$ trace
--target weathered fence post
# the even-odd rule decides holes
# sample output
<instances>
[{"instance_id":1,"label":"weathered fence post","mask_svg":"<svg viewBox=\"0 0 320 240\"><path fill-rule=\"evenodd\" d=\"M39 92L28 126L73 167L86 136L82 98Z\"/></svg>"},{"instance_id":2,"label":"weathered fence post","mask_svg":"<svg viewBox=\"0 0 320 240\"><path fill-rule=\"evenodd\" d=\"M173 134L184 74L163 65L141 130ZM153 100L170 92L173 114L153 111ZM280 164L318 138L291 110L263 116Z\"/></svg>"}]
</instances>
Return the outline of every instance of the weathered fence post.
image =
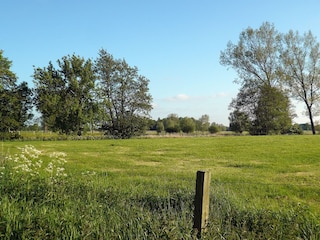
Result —
<instances>
[{"instance_id":1,"label":"weathered fence post","mask_svg":"<svg viewBox=\"0 0 320 240\"><path fill-rule=\"evenodd\" d=\"M197 237L201 239L201 232L205 229L208 222L209 212L209 205L210 185L211 175L210 171L197 171L196 186L194 213L194 223L193 228L195 233L197 233Z\"/></svg>"}]
</instances>

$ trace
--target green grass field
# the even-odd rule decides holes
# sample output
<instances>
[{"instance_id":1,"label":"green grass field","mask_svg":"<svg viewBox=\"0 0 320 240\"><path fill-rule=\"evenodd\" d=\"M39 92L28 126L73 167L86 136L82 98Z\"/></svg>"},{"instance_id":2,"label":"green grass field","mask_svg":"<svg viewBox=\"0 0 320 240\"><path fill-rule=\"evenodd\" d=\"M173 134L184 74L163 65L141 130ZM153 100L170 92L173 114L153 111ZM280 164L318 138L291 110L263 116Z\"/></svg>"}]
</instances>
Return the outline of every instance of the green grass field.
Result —
<instances>
[{"instance_id":1,"label":"green grass field","mask_svg":"<svg viewBox=\"0 0 320 240\"><path fill-rule=\"evenodd\" d=\"M320 136L301 135L303 136L247 136L160 138L119 140L41 141L1 142L2 169L10 169L2 174L0 222L0 237L6 239L53 239L57 238L76 239L192 239L193 202L196 174L196 170L211 170L211 189L210 220L207 232L203 235L203 239L319 239L320 223ZM44 164L51 162L49 154L53 152L63 152L67 154L63 168L67 176L54 181L48 175L40 173L38 177L23 177L9 173L16 169L5 156L19 154L19 147L30 145L41 151ZM62 167L56 166L57 172Z\"/></svg>"}]
</instances>

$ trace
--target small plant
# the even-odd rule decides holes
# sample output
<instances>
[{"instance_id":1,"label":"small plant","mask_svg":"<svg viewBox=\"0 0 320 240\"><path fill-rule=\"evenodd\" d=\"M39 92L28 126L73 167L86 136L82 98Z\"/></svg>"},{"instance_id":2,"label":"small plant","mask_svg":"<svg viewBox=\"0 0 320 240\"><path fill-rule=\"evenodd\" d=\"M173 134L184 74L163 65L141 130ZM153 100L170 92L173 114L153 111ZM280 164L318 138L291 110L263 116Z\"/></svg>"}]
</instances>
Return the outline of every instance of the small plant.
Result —
<instances>
[{"instance_id":1,"label":"small plant","mask_svg":"<svg viewBox=\"0 0 320 240\"><path fill-rule=\"evenodd\" d=\"M1 175L4 175L5 170L8 169L12 178L24 179L29 181L36 177L40 176L44 178L49 176L48 180L51 182L56 182L60 179L67 176L64 166L66 162L66 154L61 152L55 152L46 154L42 151L38 150L32 145L25 145L24 147L18 148L20 151L20 153L5 156L4 163L0 170L1 170Z\"/></svg>"}]
</instances>

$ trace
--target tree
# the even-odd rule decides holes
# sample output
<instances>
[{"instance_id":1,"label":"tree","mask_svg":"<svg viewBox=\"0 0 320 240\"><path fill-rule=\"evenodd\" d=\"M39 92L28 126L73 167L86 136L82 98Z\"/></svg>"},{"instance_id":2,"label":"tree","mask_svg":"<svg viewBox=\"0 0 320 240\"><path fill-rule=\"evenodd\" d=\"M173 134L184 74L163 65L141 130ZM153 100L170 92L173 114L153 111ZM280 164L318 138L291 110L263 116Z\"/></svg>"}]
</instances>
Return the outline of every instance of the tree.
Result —
<instances>
[{"instance_id":1,"label":"tree","mask_svg":"<svg viewBox=\"0 0 320 240\"><path fill-rule=\"evenodd\" d=\"M230 113L229 118L230 123L229 128L230 130L241 134L245 131L248 131L250 127L250 122L249 118L247 114L238 110L234 110L234 111Z\"/></svg>"},{"instance_id":2,"label":"tree","mask_svg":"<svg viewBox=\"0 0 320 240\"><path fill-rule=\"evenodd\" d=\"M156 124L156 130L158 134L159 134L164 131L164 124L163 123L159 118Z\"/></svg>"},{"instance_id":3,"label":"tree","mask_svg":"<svg viewBox=\"0 0 320 240\"><path fill-rule=\"evenodd\" d=\"M243 84L243 85L238 93L236 98L232 99L232 100L229 106L229 109L232 109L238 113L243 113L250 121L250 122L254 120L256 116L255 115L255 110L256 110L259 97L259 92L260 92L259 88L253 87L252 85L248 84Z\"/></svg>"},{"instance_id":4,"label":"tree","mask_svg":"<svg viewBox=\"0 0 320 240\"><path fill-rule=\"evenodd\" d=\"M135 135L139 135L144 131L147 124L147 117L152 107L151 103L152 99L148 86L149 81L146 77L139 75L137 67L130 67L125 60L117 60L103 49L99 51L99 56L95 63L95 69L98 79L100 105L101 105L105 114L103 129L106 130L106 133L116 138L129 138Z\"/></svg>"},{"instance_id":5,"label":"tree","mask_svg":"<svg viewBox=\"0 0 320 240\"><path fill-rule=\"evenodd\" d=\"M12 63L12 62L7 59L9 58L4 57L3 54L3 50L0 50L0 90L7 89L11 89L16 85L17 79L16 75L10 70Z\"/></svg>"},{"instance_id":6,"label":"tree","mask_svg":"<svg viewBox=\"0 0 320 240\"><path fill-rule=\"evenodd\" d=\"M191 133L195 131L195 125L196 127L195 121L194 119L187 117L185 117L180 120L180 124L181 130L185 133Z\"/></svg>"},{"instance_id":7,"label":"tree","mask_svg":"<svg viewBox=\"0 0 320 240\"><path fill-rule=\"evenodd\" d=\"M31 111L33 107L33 94L32 89L29 88L27 82L23 82L16 86L14 92L17 100L15 107L17 113L17 117L19 124L19 128L24 127L26 122L29 120L33 118L33 114Z\"/></svg>"},{"instance_id":8,"label":"tree","mask_svg":"<svg viewBox=\"0 0 320 240\"><path fill-rule=\"evenodd\" d=\"M10 70L12 62L2 56L3 52L4 51L0 50L0 132L7 132L16 131L20 129L24 126L26 121L32 118L31 107L32 109L32 92L27 83L23 82L17 85L17 78L15 74Z\"/></svg>"},{"instance_id":9,"label":"tree","mask_svg":"<svg viewBox=\"0 0 320 240\"><path fill-rule=\"evenodd\" d=\"M276 86L280 81L281 74L279 75L280 60L279 55L279 49L281 45L281 34L276 31L274 25L266 22L261 25L261 27L255 30L249 27L240 34L239 41L237 45L230 42L227 45L227 49L220 54L220 63L225 66L230 66L238 73L239 79L236 80L237 83L260 87L261 85L266 84L272 86Z\"/></svg>"},{"instance_id":10,"label":"tree","mask_svg":"<svg viewBox=\"0 0 320 240\"><path fill-rule=\"evenodd\" d=\"M256 89L246 85L242 87L236 98L231 102L230 107L233 111L229 117L231 130L241 133L246 130L255 135L261 135L282 133L286 133L290 127L292 119L294 115L291 110L290 102L288 96L282 91L276 87L273 87L267 84L265 84Z\"/></svg>"},{"instance_id":11,"label":"tree","mask_svg":"<svg viewBox=\"0 0 320 240\"><path fill-rule=\"evenodd\" d=\"M282 66L280 51L282 40L282 35L276 31L272 24L265 22L260 28L256 30L248 28L240 34L238 45L229 42L225 51L220 54L220 63L226 66L230 66L235 69L239 77L236 82L241 84L240 92L230 105L237 114L240 113L248 117L253 127L253 132L257 134L259 133L264 134L271 133L270 127L277 127L274 131L278 131L278 126L284 124L282 118L268 115L274 113L280 114L281 111L285 116L290 116L288 105L281 105L282 109L278 109L280 105L272 104L271 96L287 99L281 91L281 86L284 76L281 66ZM267 104L262 102L268 100Z\"/></svg>"},{"instance_id":12,"label":"tree","mask_svg":"<svg viewBox=\"0 0 320 240\"><path fill-rule=\"evenodd\" d=\"M208 129L210 125L209 119L209 115L205 114L206 115L202 115L196 122L196 130L199 131L203 131L201 132L208 131Z\"/></svg>"},{"instance_id":13,"label":"tree","mask_svg":"<svg viewBox=\"0 0 320 240\"><path fill-rule=\"evenodd\" d=\"M220 130L221 132L221 129L219 125L220 124L218 124L214 122L209 126L209 128L208 129L211 134L214 134L219 132Z\"/></svg>"},{"instance_id":14,"label":"tree","mask_svg":"<svg viewBox=\"0 0 320 240\"><path fill-rule=\"evenodd\" d=\"M255 118L250 129L251 134L259 135L263 135L284 133L288 132L292 124L291 120L292 118L290 110L290 104L289 99L283 92L276 88L268 85L263 85L260 89L259 99L255 111Z\"/></svg>"},{"instance_id":15,"label":"tree","mask_svg":"<svg viewBox=\"0 0 320 240\"><path fill-rule=\"evenodd\" d=\"M314 108L320 99L320 53L319 44L310 31L302 36L300 36L298 32L289 31L289 33L284 36L284 46L281 50L281 57L285 77L283 82L288 88L292 96L304 102L307 110L307 116L309 116L312 131L314 135L316 132L313 118L315 114L315 110Z\"/></svg>"},{"instance_id":16,"label":"tree","mask_svg":"<svg viewBox=\"0 0 320 240\"><path fill-rule=\"evenodd\" d=\"M165 131L169 133L176 133L180 131L180 122L179 118L177 114L169 114L168 117L163 120L164 124Z\"/></svg>"},{"instance_id":17,"label":"tree","mask_svg":"<svg viewBox=\"0 0 320 240\"><path fill-rule=\"evenodd\" d=\"M73 55L71 56L66 56L59 60L57 62L59 68L57 70L50 61L48 67L42 68L35 68L33 77L34 79L36 98L36 106L42 115L45 125L54 131L59 131L62 133L70 134L75 133L80 135L85 126L93 117L95 109L96 111L93 92L95 84L95 77L91 60L86 60L78 56Z\"/></svg>"}]
</instances>

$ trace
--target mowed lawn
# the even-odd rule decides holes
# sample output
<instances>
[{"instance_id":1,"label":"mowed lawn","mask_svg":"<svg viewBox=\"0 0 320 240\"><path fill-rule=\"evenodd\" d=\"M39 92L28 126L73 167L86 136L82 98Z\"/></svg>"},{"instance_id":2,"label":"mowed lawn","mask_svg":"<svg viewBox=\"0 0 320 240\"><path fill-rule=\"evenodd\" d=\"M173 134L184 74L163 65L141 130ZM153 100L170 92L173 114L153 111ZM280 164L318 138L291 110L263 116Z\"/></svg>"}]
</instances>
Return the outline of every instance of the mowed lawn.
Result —
<instances>
[{"instance_id":1,"label":"mowed lawn","mask_svg":"<svg viewBox=\"0 0 320 240\"><path fill-rule=\"evenodd\" d=\"M67 156L66 170L70 176L80 174L87 171L96 172L96 184L112 186L122 192L137 192L150 195L164 195L173 189L181 191L192 191L195 187L196 170L210 170L212 175L211 188L212 195L217 191L225 191L237 204L250 208L265 208L275 210L290 206L301 205L309 209L313 213L320 216L320 136L301 135L303 136L244 136L210 137L153 138L121 140L92 140L70 141L43 141L1 142L1 149L2 155L13 154L17 152L17 148L26 145L32 145L38 149L47 152L65 152Z\"/></svg>"}]
</instances>

